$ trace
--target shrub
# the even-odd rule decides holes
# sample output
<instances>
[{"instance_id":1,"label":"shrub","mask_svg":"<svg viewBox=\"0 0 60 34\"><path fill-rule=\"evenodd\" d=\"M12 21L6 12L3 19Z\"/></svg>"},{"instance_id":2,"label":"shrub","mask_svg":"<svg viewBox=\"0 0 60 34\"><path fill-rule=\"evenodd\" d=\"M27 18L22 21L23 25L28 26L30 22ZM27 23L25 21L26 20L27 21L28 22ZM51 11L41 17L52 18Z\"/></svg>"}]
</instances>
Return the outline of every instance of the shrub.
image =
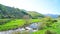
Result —
<instances>
[{"instance_id":1,"label":"shrub","mask_svg":"<svg viewBox=\"0 0 60 34\"><path fill-rule=\"evenodd\" d=\"M57 22L57 20L53 20L52 22L55 23L53 22Z\"/></svg>"},{"instance_id":2,"label":"shrub","mask_svg":"<svg viewBox=\"0 0 60 34\"><path fill-rule=\"evenodd\" d=\"M56 34L56 32L48 30L44 33L47 34Z\"/></svg>"},{"instance_id":3,"label":"shrub","mask_svg":"<svg viewBox=\"0 0 60 34\"><path fill-rule=\"evenodd\" d=\"M0 25L2 25L9 22L11 20L9 19L0 19Z\"/></svg>"}]
</instances>

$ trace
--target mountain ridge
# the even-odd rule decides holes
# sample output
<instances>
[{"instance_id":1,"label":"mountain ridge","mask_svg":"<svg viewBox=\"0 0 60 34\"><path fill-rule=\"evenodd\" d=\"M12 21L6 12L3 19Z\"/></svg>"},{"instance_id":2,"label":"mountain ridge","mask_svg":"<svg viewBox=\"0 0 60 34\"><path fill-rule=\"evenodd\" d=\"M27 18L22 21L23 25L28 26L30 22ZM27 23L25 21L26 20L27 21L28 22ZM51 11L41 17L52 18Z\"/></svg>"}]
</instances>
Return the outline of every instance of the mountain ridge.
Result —
<instances>
[{"instance_id":1,"label":"mountain ridge","mask_svg":"<svg viewBox=\"0 0 60 34\"><path fill-rule=\"evenodd\" d=\"M56 14L44 14L45 16L49 16L53 18L56 18L60 15Z\"/></svg>"}]
</instances>

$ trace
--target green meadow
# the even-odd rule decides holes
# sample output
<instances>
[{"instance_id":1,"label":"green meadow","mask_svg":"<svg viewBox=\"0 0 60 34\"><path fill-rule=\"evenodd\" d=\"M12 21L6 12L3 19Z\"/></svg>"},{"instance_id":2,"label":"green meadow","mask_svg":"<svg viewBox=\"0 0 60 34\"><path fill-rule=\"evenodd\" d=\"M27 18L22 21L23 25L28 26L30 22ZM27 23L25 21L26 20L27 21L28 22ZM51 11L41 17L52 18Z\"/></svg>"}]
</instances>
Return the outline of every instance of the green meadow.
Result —
<instances>
[{"instance_id":1,"label":"green meadow","mask_svg":"<svg viewBox=\"0 0 60 34\"><path fill-rule=\"evenodd\" d=\"M23 19L13 19L15 20L11 20L3 25L0 25L0 31L12 30L16 28L19 28L25 24L27 22ZM45 34L46 31L49 30L58 34L60 34L60 20L58 19L56 20L59 22L55 22L55 23L51 25L53 27L47 27L44 29L40 30L36 32L31 33L34 34ZM41 22L42 18L41 20L37 19L30 19L31 22L28 22L27 25L31 23L37 22ZM6 20L8 19L4 19L2 20Z\"/></svg>"},{"instance_id":2,"label":"green meadow","mask_svg":"<svg viewBox=\"0 0 60 34\"><path fill-rule=\"evenodd\" d=\"M9 30L21 27L22 26L26 23L25 20L21 19L17 19L11 20L10 18L10 21L2 25L0 25L0 31ZM37 19L31 19L27 24L34 23L35 22L39 22L41 20ZM7 19L0 19L3 20L9 20ZM30 22L31 23L29 23L29 22Z\"/></svg>"}]
</instances>

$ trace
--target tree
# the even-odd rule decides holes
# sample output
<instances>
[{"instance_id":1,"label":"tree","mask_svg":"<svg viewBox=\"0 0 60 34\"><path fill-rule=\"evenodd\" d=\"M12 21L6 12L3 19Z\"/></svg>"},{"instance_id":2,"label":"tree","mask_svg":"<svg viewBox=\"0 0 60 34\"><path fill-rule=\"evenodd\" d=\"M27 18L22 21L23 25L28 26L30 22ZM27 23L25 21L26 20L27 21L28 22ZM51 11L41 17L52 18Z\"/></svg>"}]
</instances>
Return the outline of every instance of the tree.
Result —
<instances>
[{"instance_id":1,"label":"tree","mask_svg":"<svg viewBox=\"0 0 60 34\"><path fill-rule=\"evenodd\" d=\"M29 25L31 22L31 17L30 19L29 15L25 15L24 14L23 19L25 22L24 26L27 25Z\"/></svg>"},{"instance_id":2,"label":"tree","mask_svg":"<svg viewBox=\"0 0 60 34\"><path fill-rule=\"evenodd\" d=\"M60 14L58 17L59 21L60 19Z\"/></svg>"},{"instance_id":3,"label":"tree","mask_svg":"<svg viewBox=\"0 0 60 34\"><path fill-rule=\"evenodd\" d=\"M60 14L58 17L60 18Z\"/></svg>"},{"instance_id":4,"label":"tree","mask_svg":"<svg viewBox=\"0 0 60 34\"><path fill-rule=\"evenodd\" d=\"M53 19L51 17L47 16L46 17L41 19L42 25L41 23L41 27L42 29L46 27L47 25L47 27L51 27L51 26L53 23Z\"/></svg>"}]
</instances>

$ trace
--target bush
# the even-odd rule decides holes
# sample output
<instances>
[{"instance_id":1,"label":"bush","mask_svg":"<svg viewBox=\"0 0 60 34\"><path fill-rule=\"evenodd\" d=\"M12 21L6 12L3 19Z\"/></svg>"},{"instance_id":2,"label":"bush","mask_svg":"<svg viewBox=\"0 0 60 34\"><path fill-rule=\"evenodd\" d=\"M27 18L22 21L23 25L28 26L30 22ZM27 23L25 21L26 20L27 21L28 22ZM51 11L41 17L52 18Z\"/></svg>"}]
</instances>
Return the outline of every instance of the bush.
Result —
<instances>
[{"instance_id":1,"label":"bush","mask_svg":"<svg viewBox=\"0 0 60 34\"><path fill-rule=\"evenodd\" d=\"M52 22L55 23L53 22L57 22L57 20L53 20Z\"/></svg>"},{"instance_id":2,"label":"bush","mask_svg":"<svg viewBox=\"0 0 60 34\"><path fill-rule=\"evenodd\" d=\"M44 33L47 34L56 34L56 32L48 30Z\"/></svg>"},{"instance_id":3,"label":"bush","mask_svg":"<svg viewBox=\"0 0 60 34\"><path fill-rule=\"evenodd\" d=\"M0 25L2 25L10 21L10 19L0 19Z\"/></svg>"}]
</instances>

